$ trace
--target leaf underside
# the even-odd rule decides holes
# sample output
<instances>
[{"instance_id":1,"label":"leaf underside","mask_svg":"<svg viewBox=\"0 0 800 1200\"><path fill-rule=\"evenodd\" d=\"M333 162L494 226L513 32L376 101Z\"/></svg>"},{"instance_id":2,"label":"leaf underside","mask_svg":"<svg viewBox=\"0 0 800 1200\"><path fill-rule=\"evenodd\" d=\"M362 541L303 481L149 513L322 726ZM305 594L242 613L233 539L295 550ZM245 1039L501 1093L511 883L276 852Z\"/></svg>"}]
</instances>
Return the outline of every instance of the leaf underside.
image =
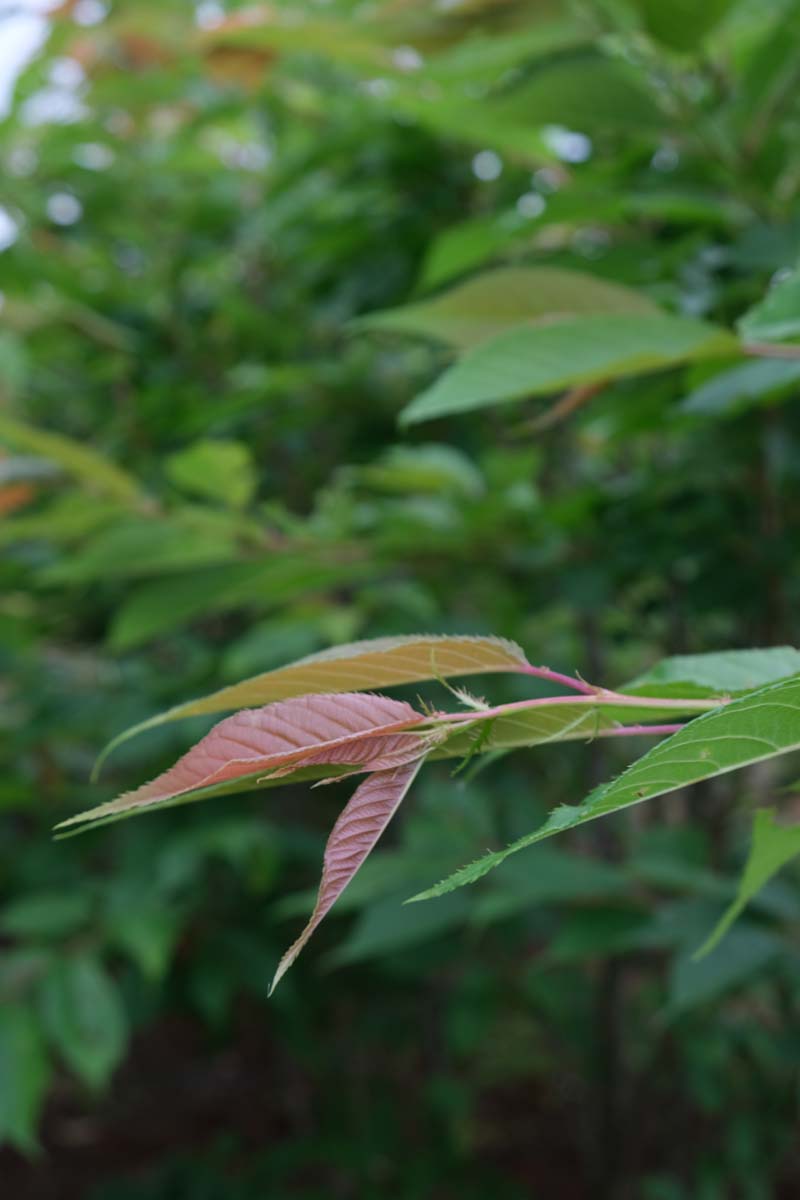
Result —
<instances>
[{"instance_id":1,"label":"leaf underside","mask_svg":"<svg viewBox=\"0 0 800 1200\"><path fill-rule=\"evenodd\" d=\"M422 758L392 769L373 772L358 787L334 825L325 848L321 881L315 907L307 924L298 938L281 958L270 988L270 995L297 957L315 930L354 876L374 847L409 789L421 765Z\"/></svg>"},{"instance_id":2,"label":"leaf underside","mask_svg":"<svg viewBox=\"0 0 800 1200\"><path fill-rule=\"evenodd\" d=\"M115 799L67 819L58 828L87 827L139 812L275 784L393 768L426 753L438 758L469 758L475 753L602 736L632 721L651 722L696 714L698 704L637 697L616 702L592 696L563 696L537 702L534 708L510 705L500 716L472 713L467 721L458 719L464 714L426 716L403 702L378 694L357 692L303 696L240 712L221 721L176 764L154 780Z\"/></svg>"},{"instance_id":3,"label":"leaf underside","mask_svg":"<svg viewBox=\"0 0 800 1200\"><path fill-rule=\"evenodd\" d=\"M248 780L262 772L273 778L287 775L296 767L354 764L375 769L392 766L420 754L421 738L403 731L425 722L425 718L406 703L370 693L348 693L337 695L313 695L295 698L256 709L246 709L220 722L173 766L156 779L97 808L66 820L59 828L157 804L236 780Z\"/></svg>"}]
</instances>

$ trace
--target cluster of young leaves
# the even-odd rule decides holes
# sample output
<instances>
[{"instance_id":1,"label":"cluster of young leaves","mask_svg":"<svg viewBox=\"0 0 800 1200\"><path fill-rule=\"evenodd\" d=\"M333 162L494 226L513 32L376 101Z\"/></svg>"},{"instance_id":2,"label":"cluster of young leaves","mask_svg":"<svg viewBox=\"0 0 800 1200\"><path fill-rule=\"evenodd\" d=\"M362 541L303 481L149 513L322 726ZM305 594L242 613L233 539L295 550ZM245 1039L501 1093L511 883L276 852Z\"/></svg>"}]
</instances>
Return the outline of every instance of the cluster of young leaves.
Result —
<instances>
[{"instance_id":1,"label":"cluster of young leaves","mask_svg":"<svg viewBox=\"0 0 800 1200\"><path fill-rule=\"evenodd\" d=\"M328 839L317 900L307 926L281 960L272 983L273 989L375 846L427 757L458 757L586 737L672 734L610 783L598 787L581 805L556 808L541 829L461 870L413 899L431 899L479 879L514 853L556 833L663 794L800 748L800 652L791 648L688 657L656 665L652 673L619 693L532 666L517 645L492 638L407 637L357 643L310 657L181 706L150 720L145 727L200 713L219 712L244 702L273 701L226 718L164 774L135 790L61 823L60 829L103 824L150 809L288 781L331 782L353 773L367 776L342 811ZM524 673L573 686L573 694L490 707L456 690L469 712L421 711L373 692L349 691L354 685L375 687L499 671ZM740 907L794 852L776 856L758 823L752 861L746 870ZM658 719L692 716L704 712L685 728L656 724Z\"/></svg>"}]
</instances>

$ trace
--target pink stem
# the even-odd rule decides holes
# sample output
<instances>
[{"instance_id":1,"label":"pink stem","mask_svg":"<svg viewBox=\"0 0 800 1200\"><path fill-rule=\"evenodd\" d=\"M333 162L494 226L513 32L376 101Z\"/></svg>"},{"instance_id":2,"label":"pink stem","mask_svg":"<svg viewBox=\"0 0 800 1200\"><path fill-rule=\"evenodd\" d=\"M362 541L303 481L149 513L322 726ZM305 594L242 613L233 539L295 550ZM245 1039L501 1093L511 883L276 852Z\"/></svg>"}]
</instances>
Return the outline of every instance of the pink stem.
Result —
<instances>
[{"instance_id":1,"label":"pink stem","mask_svg":"<svg viewBox=\"0 0 800 1200\"><path fill-rule=\"evenodd\" d=\"M599 705L618 707L632 706L637 708L652 707L657 709L674 708L683 710L692 709L698 712L706 711L718 707L728 701L718 698L711 700L687 700L629 696L609 691L594 690L591 695L546 697L520 701L481 710L456 713L438 712L434 719L444 723L481 720L538 707L566 704L591 707Z\"/></svg>"},{"instance_id":2,"label":"pink stem","mask_svg":"<svg viewBox=\"0 0 800 1200\"><path fill-rule=\"evenodd\" d=\"M654 736L669 735L680 731L685 726L681 724L672 724L652 725L641 724L637 725L623 726L617 728L598 731L598 736L645 736L650 735Z\"/></svg>"},{"instance_id":3,"label":"pink stem","mask_svg":"<svg viewBox=\"0 0 800 1200\"><path fill-rule=\"evenodd\" d=\"M789 343L768 343L756 342L745 344L741 347L744 354L751 356L795 360L800 359L800 345Z\"/></svg>"},{"instance_id":4,"label":"pink stem","mask_svg":"<svg viewBox=\"0 0 800 1200\"><path fill-rule=\"evenodd\" d=\"M538 667L528 664L518 668L519 673L532 675L585 694L595 694L597 689L577 678L556 672L547 667L542 666Z\"/></svg>"}]
</instances>

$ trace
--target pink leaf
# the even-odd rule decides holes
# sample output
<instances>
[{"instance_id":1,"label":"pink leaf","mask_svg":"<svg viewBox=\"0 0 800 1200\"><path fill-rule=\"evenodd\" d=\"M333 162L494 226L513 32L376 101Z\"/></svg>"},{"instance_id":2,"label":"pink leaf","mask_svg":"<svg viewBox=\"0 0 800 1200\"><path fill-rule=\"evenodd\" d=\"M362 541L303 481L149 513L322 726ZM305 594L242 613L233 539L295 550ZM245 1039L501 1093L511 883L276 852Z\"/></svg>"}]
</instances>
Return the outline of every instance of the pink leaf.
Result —
<instances>
[{"instance_id":1,"label":"pink leaf","mask_svg":"<svg viewBox=\"0 0 800 1200\"><path fill-rule=\"evenodd\" d=\"M422 762L422 756L414 761L387 771L374 771L361 783L340 815L331 832L325 849L321 882L314 910L303 932L281 959L270 987L270 994L297 957L313 933L369 855L405 796Z\"/></svg>"},{"instance_id":2,"label":"pink leaf","mask_svg":"<svg viewBox=\"0 0 800 1200\"><path fill-rule=\"evenodd\" d=\"M172 767L152 781L102 807L107 812L122 811L134 806L151 804L242 776L310 763L373 763L390 767L425 749L416 735L409 734L405 740L383 738L423 722L427 719L406 703L375 694L351 693L335 695L310 695L240 712L222 721Z\"/></svg>"}]
</instances>

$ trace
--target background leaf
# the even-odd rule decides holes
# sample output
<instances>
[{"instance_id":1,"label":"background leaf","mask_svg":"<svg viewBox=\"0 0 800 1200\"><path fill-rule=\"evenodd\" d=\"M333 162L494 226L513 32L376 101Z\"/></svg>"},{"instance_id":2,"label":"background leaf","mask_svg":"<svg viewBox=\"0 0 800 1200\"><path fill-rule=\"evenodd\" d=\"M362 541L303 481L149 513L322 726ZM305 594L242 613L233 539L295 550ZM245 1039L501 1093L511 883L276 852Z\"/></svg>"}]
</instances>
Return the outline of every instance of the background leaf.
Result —
<instances>
[{"instance_id":1,"label":"background leaf","mask_svg":"<svg viewBox=\"0 0 800 1200\"><path fill-rule=\"evenodd\" d=\"M0 1139L7 1140L22 1152L29 1153L37 1147L37 1128L40 1110L50 1077L50 1070L40 1029L32 1012L22 1004L4 1004L0 1009Z\"/></svg>"},{"instance_id":2,"label":"background leaf","mask_svg":"<svg viewBox=\"0 0 800 1200\"><path fill-rule=\"evenodd\" d=\"M143 498L137 481L95 450L59 433L45 431L31 426L0 412L0 442L38 455L57 464L94 490L127 504L139 501Z\"/></svg>"},{"instance_id":3,"label":"background leaf","mask_svg":"<svg viewBox=\"0 0 800 1200\"><path fill-rule=\"evenodd\" d=\"M165 464L168 477L176 486L190 494L208 497L235 508L243 507L251 501L257 485L257 476L251 454L246 446L238 442L220 439L206 439L195 442L169 457Z\"/></svg>"},{"instance_id":4,"label":"background leaf","mask_svg":"<svg viewBox=\"0 0 800 1200\"><path fill-rule=\"evenodd\" d=\"M385 330L440 340L460 349L466 349L517 326L531 323L546 317L550 319L582 314L657 313L657 307L643 294L584 272L546 267L536 268L506 267L484 272L431 299L400 308L370 314L358 320L357 327L372 330Z\"/></svg>"},{"instance_id":5,"label":"background leaf","mask_svg":"<svg viewBox=\"0 0 800 1200\"><path fill-rule=\"evenodd\" d=\"M743 363L722 371L691 391L681 405L681 411L692 415L713 417L718 416L727 417L734 416L755 404L763 404L782 397L790 397L800 379L800 363L766 358Z\"/></svg>"},{"instance_id":6,"label":"background leaf","mask_svg":"<svg viewBox=\"0 0 800 1200\"><path fill-rule=\"evenodd\" d=\"M719 22L723 20L733 5L734 0L710 0L702 5L695 4L690 0L672 0L668 3L663 3L658 0L635 0L635 5L643 15L645 26L650 34L665 45L680 51L696 52L699 42L709 34Z\"/></svg>"},{"instance_id":7,"label":"background leaf","mask_svg":"<svg viewBox=\"0 0 800 1200\"><path fill-rule=\"evenodd\" d=\"M649 670L626 685L623 690L627 694L669 697L727 695L745 692L800 673L800 651L790 646L777 646L760 649L734 650L693 655L677 655L662 660Z\"/></svg>"},{"instance_id":8,"label":"background leaf","mask_svg":"<svg viewBox=\"0 0 800 1200\"><path fill-rule=\"evenodd\" d=\"M667 315L583 316L528 329L514 329L474 348L401 412L401 422L408 424L530 396L546 394L575 385L610 380L666 368L694 360L724 355L734 349L735 341L727 332L696 321Z\"/></svg>"},{"instance_id":9,"label":"background leaf","mask_svg":"<svg viewBox=\"0 0 800 1200\"><path fill-rule=\"evenodd\" d=\"M39 996L42 1021L47 1034L63 1059L90 1088L99 1088L104 1084L123 1056L127 1041L127 1025L124 1011L115 985L99 962L89 954L77 953L54 963L42 982Z\"/></svg>"},{"instance_id":10,"label":"background leaf","mask_svg":"<svg viewBox=\"0 0 800 1200\"><path fill-rule=\"evenodd\" d=\"M775 811L771 809L760 809L754 814L751 847L735 899L727 909L714 929L694 957L701 958L715 950L746 906L775 874L800 853L800 825L789 826L778 824L775 819Z\"/></svg>"},{"instance_id":11,"label":"background leaf","mask_svg":"<svg viewBox=\"0 0 800 1200\"><path fill-rule=\"evenodd\" d=\"M762 300L740 318L737 327L742 338L747 341L757 342L762 341L769 342L800 338L800 270L794 269L773 285Z\"/></svg>"}]
</instances>

